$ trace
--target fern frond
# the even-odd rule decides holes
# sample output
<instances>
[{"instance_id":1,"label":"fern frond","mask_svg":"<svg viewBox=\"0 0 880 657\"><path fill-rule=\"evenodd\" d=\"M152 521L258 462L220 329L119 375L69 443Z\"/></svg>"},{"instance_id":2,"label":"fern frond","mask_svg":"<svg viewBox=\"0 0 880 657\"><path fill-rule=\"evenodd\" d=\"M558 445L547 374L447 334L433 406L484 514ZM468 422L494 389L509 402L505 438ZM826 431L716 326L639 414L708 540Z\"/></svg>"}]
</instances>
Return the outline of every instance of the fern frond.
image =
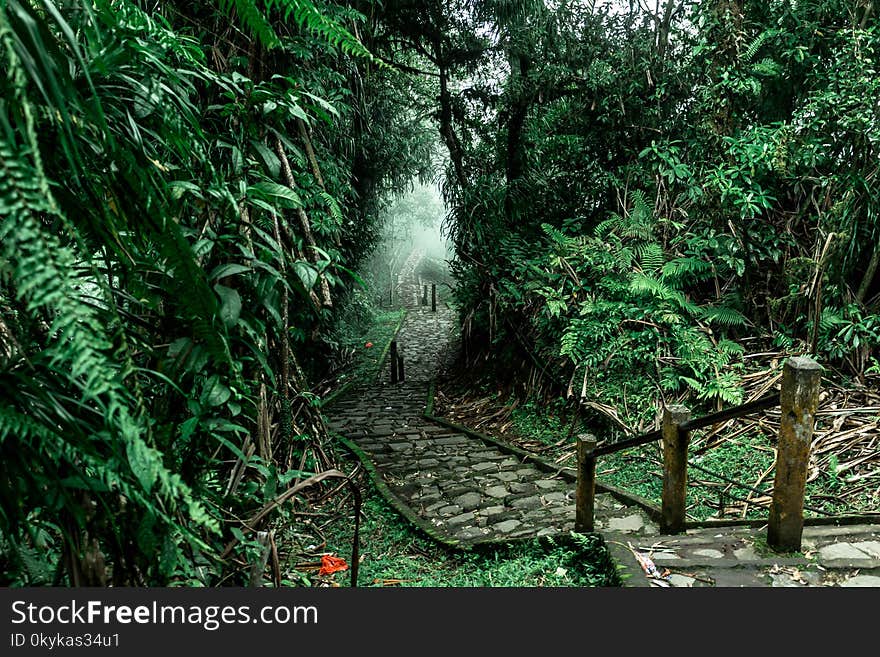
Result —
<instances>
[{"instance_id":1,"label":"fern frond","mask_svg":"<svg viewBox=\"0 0 880 657\"><path fill-rule=\"evenodd\" d=\"M219 0L219 6L225 14L232 16L234 11L244 28L253 36L257 38L266 49L270 49L280 46L280 39L266 17L256 5L253 0Z\"/></svg>"},{"instance_id":2,"label":"fern frond","mask_svg":"<svg viewBox=\"0 0 880 657\"><path fill-rule=\"evenodd\" d=\"M633 221L628 223L620 229L619 234L624 238L643 241L647 241L654 238L652 222L639 222Z\"/></svg>"},{"instance_id":3,"label":"fern frond","mask_svg":"<svg viewBox=\"0 0 880 657\"><path fill-rule=\"evenodd\" d=\"M742 61L747 62L752 62L758 52L765 43L772 38L778 35L780 31L776 29L768 29L759 34L740 55Z\"/></svg>"},{"instance_id":4,"label":"fern frond","mask_svg":"<svg viewBox=\"0 0 880 657\"><path fill-rule=\"evenodd\" d=\"M655 242L651 242L637 246L636 250L642 270L648 272L656 272L662 268L664 261L664 253L661 245Z\"/></svg>"},{"instance_id":5,"label":"fern frond","mask_svg":"<svg viewBox=\"0 0 880 657\"><path fill-rule=\"evenodd\" d=\"M633 293L640 294L646 294L665 301L674 303L679 309L689 314L693 315L698 313L699 308L685 297L682 292L672 287L663 281L641 273L638 273L633 275L630 281L630 289Z\"/></svg>"},{"instance_id":6,"label":"fern frond","mask_svg":"<svg viewBox=\"0 0 880 657\"><path fill-rule=\"evenodd\" d=\"M567 247L571 240L570 237L558 229L551 225L546 223L542 223L541 227L545 234L549 237L559 246Z\"/></svg>"},{"instance_id":7,"label":"fern frond","mask_svg":"<svg viewBox=\"0 0 880 657\"><path fill-rule=\"evenodd\" d=\"M630 290L635 293L642 294L649 294L653 296L664 300L668 300L672 299L676 292L673 288L664 282L655 278L642 274L635 274L630 281Z\"/></svg>"},{"instance_id":8,"label":"fern frond","mask_svg":"<svg viewBox=\"0 0 880 657\"><path fill-rule=\"evenodd\" d=\"M720 339L717 345L718 350L727 355L739 355L745 353L745 348L740 344L728 339Z\"/></svg>"},{"instance_id":9,"label":"fern frond","mask_svg":"<svg viewBox=\"0 0 880 657\"><path fill-rule=\"evenodd\" d=\"M3 246L3 256L10 265L17 295L31 312L46 312L52 319L50 333L53 337L48 356L53 367L79 391L81 401L95 404L102 410L105 426L127 456L130 471L140 484L145 495L154 491L167 500L183 502L192 508L194 520L204 521L204 510L195 502L189 489L165 468L160 453L144 441L150 430L130 410L133 404L129 391L124 387L122 372L112 356L113 344L97 314L96 309L81 299L83 281L76 276L76 260L71 250L61 245L56 236L45 232L33 213L51 214L54 210L39 183L41 177L36 169L27 165L27 155L21 151L13 151L7 143L0 142L0 158L3 174L0 181L0 210L12 210L0 228L0 242ZM0 434L8 433L9 425L0 427Z\"/></svg>"},{"instance_id":10,"label":"fern frond","mask_svg":"<svg viewBox=\"0 0 880 657\"><path fill-rule=\"evenodd\" d=\"M618 214L614 213L607 219L597 224L594 230L595 237L603 238L618 231L625 223L624 219Z\"/></svg>"},{"instance_id":11,"label":"fern frond","mask_svg":"<svg viewBox=\"0 0 880 657\"><path fill-rule=\"evenodd\" d=\"M335 197L326 192L320 192L319 195L324 202L329 211L330 215L337 224L342 222L343 218L342 211Z\"/></svg>"},{"instance_id":12,"label":"fern frond","mask_svg":"<svg viewBox=\"0 0 880 657\"><path fill-rule=\"evenodd\" d=\"M635 250L627 246L623 246L618 243L612 253L617 269L624 271L630 271L636 259L636 255Z\"/></svg>"},{"instance_id":13,"label":"fern frond","mask_svg":"<svg viewBox=\"0 0 880 657\"><path fill-rule=\"evenodd\" d=\"M633 222L641 223L650 222L652 218L652 210L648 202L642 189L635 189L630 194L633 200L633 204L630 213L631 218Z\"/></svg>"},{"instance_id":14,"label":"fern frond","mask_svg":"<svg viewBox=\"0 0 880 657\"><path fill-rule=\"evenodd\" d=\"M739 312L731 308L723 306L708 306L701 309L701 316L706 320L729 327L737 326L741 327L747 324L746 318Z\"/></svg>"},{"instance_id":15,"label":"fern frond","mask_svg":"<svg viewBox=\"0 0 880 657\"><path fill-rule=\"evenodd\" d=\"M683 257L672 260L665 263L662 268L662 275L664 279L672 281L697 280L704 280L707 274L711 274L712 270L712 264L699 258L687 257Z\"/></svg>"},{"instance_id":16,"label":"fern frond","mask_svg":"<svg viewBox=\"0 0 880 657\"><path fill-rule=\"evenodd\" d=\"M819 326L822 330L827 331L841 325L847 324L847 320L843 315L843 311L837 308L827 307L822 310L819 321Z\"/></svg>"},{"instance_id":17,"label":"fern frond","mask_svg":"<svg viewBox=\"0 0 880 657\"><path fill-rule=\"evenodd\" d=\"M751 72L756 75L760 75L768 77L775 77L781 73L782 69L777 62L769 58L765 58L751 66Z\"/></svg>"},{"instance_id":18,"label":"fern frond","mask_svg":"<svg viewBox=\"0 0 880 657\"><path fill-rule=\"evenodd\" d=\"M264 0L268 10L278 8L286 21L292 18L301 28L322 38L328 43L338 48L348 55L365 58L376 63L380 63L360 41L339 23L326 15L310 0Z\"/></svg>"},{"instance_id":19,"label":"fern frond","mask_svg":"<svg viewBox=\"0 0 880 657\"><path fill-rule=\"evenodd\" d=\"M116 358L113 336L109 335L96 307L84 301L82 289L91 282L80 277L76 253L72 247L62 244L57 234L45 228L43 218L54 217L60 220L76 244L84 242L59 210L42 167L31 107L24 88L20 60L14 49L4 14L0 10L0 36L8 58L7 79L16 95L16 110L4 103L0 104L0 210L5 219L0 225L0 243L16 296L34 317L49 317L51 321L46 356L61 380L78 392L80 403L88 403L100 410L105 430L114 446L113 454L127 454L129 471L140 485L144 495L157 494L174 505L181 502L191 506L193 521L205 523L205 514L195 501L190 490L166 470L159 452L146 443L150 430L148 420L138 412L138 405L125 383L128 366ZM8 433L8 427L0 427L0 433Z\"/></svg>"}]
</instances>

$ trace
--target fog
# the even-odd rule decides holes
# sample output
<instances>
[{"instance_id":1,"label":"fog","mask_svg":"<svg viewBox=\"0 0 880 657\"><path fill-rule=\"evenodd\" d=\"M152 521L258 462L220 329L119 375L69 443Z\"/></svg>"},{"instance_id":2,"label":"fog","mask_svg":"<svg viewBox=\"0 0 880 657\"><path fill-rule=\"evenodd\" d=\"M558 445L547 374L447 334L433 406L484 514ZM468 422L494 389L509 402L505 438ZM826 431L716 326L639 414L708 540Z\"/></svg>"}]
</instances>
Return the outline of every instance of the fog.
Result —
<instances>
[{"instance_id":1,"label":"fog","mask_svg":"<svg viewBox=\"0 0 880 657\"><path fill-rule=\"evenodd\" d=\"M383 213L382 246L379 250L399 252L404 258L415 249L423 250L426 256L435 259L444 260L451 256L450 247L442 232L442 227L445 216L445 209L439 189L436 185L414 183L412 191L396 198Z\"/></svg>"},{"instance_id":2,"label":"fog","mask_svg":"<svg viewBox=\"0 0 880 657\"><path fill-rule=\"evenodd\" d=\"M377 302L381 305L393 304L397 279L402 266L411 253L418 250L423 255L420 266L422 271L431 270L433 278L446 279L446 261L452 258L452 250L442 230L446 212L439 188L433 184L424 184L414 181L410 191L396 196L383 211L381 218L380 241L370 257L363 271Z\"/></svg>"}]
</instances>

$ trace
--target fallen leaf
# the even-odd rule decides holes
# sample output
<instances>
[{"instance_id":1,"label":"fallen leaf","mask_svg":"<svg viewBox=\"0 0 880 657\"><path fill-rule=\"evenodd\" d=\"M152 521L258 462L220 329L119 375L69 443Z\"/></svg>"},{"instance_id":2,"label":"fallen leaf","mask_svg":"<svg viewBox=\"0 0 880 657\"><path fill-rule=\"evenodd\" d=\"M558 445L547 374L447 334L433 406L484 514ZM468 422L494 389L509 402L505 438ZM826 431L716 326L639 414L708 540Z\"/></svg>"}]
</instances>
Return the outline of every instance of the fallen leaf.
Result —
<instances>
[{"instance_id":1,"label":"fallen leaf","mask_svg":"<svg viewBox=\"0 0 880 657\"><path fill-rule=\"evenodd\" d=\"M323 555L321 558L321 566L319 570L319 575L326 575L341 571L348 570L348 565L344 559L330 555Z\"/></svg>"}]
</instances>

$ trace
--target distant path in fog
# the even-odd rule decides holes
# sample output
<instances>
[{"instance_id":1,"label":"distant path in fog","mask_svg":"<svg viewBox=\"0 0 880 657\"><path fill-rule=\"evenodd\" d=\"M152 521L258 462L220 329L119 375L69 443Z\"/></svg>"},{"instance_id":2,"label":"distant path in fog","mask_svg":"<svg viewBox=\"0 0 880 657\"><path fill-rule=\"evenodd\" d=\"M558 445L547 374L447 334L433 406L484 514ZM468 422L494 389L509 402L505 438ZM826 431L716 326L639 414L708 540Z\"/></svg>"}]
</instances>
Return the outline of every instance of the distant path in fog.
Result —
<instances>
[{"instance_id":1,"label":"distant path in fog","mask_svg":"<svg viewBox=\"0 0 880 657\"><path fill-rule=\"evenodd\" d=\"M407 313L397 337L399 353L403 356L405 381L390 384L390 363L385 364L377 382L351 390L330 405L327 421L334 432L348 439L359 457L364 461L384 495L405 516L441 542L457 545L500 542L515 538L566 533L573 529L575 509L573 500L574 488L570 480L508 449L425 416L432 381L453 361L458 349L456 312L447 305L448 286L437 285L437 312L431 312L430 300L431 280L420 280L417 274L426 252L415 248L402 266L397 283L397 296ZM597 495L597 519L618 517L623 506L604 494ZM428 305L422 305L426 284L428 288Z\"/></svg>"}]
</instances>

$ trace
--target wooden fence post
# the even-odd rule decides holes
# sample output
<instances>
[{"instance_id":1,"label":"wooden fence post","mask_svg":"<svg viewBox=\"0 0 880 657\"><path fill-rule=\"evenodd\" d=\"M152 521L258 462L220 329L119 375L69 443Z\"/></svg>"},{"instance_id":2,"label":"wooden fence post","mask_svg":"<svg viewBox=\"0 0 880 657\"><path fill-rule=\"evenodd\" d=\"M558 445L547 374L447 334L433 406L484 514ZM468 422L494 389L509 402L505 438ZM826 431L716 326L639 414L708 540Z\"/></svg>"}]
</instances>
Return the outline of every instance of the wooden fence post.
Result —
<instances>
[{"instance_id":1,"label":"wooden fence post","mask_svg":"<svg viewBox=\"0 0 880 657\"><path fill-rule=\"evenodd\" d=\"M594 532L595 486L595 475L596 459L593 453L598 443L592 434L579 434L577 441L577 456L578 462L577 479L575 532Z\"/></svg>"},{"instance_id":2,"label":"wooden fence post","mask_svg":"<svg viewBox=\"0 0 880 657\"><path fill-rule=\"evenodd\" d=\"M398 381L398 354L397 341L393 340L390 345L390 354L389 358L390 362L390 379L392 384L396 384Z\"/></svg>"},{"instance_id":3,"label":"wooden fence post","mask_svg":"<svg viewBox=\"0 0 880 657\"><path fill-rule=\"evenodd\" d=\"M398 371L398 379L401 383L405 381L404 364L404 359L402 354L397 355Z\"/></svg>"},{"instance_id":4,"label":"wooden fence post","mask_svg":"<svg viewBox=\"0 0 880 657\"><path fill-rule=\"evenodd\" d=\"M779 552L800 552L803 527L803 512L805 485L808 471L809 455L823 369L818 363L807 357L792 357L785 362L780 397L781 416L777 450L773 496L770 508L767 539L769 547Z\"/></svg>"},{"instance_id":5,"label":"wooden fence post","mask_svg":"<svg viewBox=\"0 0 880 657\"><path fill-rule=\"evenodd\" d=\"M431 306L432 312L436 312L436 284L432 283L431 288L432 297L431 300Z\"/></svg>"},{"instance_id":6,"label":"wooden fence post","mask_svg":"<svg viewBox=\"0 0 880 657\"><path fill-rule=\"evenodd\" d=\"M687 456L689 433L680 429L680 425L689 420L691 416L690 410L682 405L673 405L664 409L662 426L664 461L664 470L662 500L661 532L667 534L676 534L684 531L686 512L687 465Z\"/></svg>"}]
</instances>

